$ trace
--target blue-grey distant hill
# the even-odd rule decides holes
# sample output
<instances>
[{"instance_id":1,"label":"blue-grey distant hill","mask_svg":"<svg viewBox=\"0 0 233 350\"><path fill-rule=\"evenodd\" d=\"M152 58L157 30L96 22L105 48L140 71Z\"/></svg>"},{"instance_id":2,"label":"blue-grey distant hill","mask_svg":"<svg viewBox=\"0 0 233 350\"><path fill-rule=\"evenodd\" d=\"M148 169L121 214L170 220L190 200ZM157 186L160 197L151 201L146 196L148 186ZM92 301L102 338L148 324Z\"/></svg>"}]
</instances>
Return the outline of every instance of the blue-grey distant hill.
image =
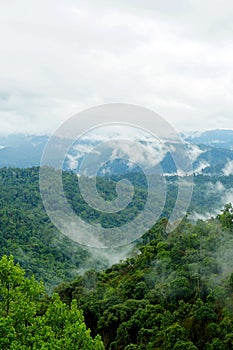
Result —
<instances>
[{"instance_id":1,"label":"blue-grey distant hill","mask_svg":"<svg viewBox=\"0 0 233 350\"><path fill-rule=\"evenodd\" d=\"M217 129L215 130L209 130L202 132L191 132L188 134L181 134L182 138L189 142L211 146L217 148L222 148L226 149L233 150L233 130L221 129Z\"/></svg>"},{"instance_id":2,"label":"blue-grey distant hill","mask_svg":"<svg viewBox=\"0 0 233 350\"><path fill-rule=\"evenodd\" d=\"M12 134L12 135L0 137L0 167L18 167L23 168L27 167L38 166L40 163L41 156L44 148L47 142L49 137L45 135L40 136L19 134Z\"/></svg>"},{"instance_id":3,"label":"blue-grey distant hill","mask_svg":"<svg viewBox=\"0 0 233 350\"><path fill-rule=\"evenodd\" d=\"M233 173L233 130L210 130L202 132L191 132L187 134L180 134L185 142L193 164L193 171L195 174L218 175L229 175ZM44 148L49 140L49 136L45 135L40 136L36 135L12 134L12 135L0 137L0 168L5 167L18 167L22 168L36 166L40 165L40 161ZM97 142L90 139L81 140L81 146L80 151L78 145L70 151L70 156L66 159L64 168L73 170L78 172L79 164L92 147L96 146ZM99 175L105 175L107 171L116 174L127 172L128 167L132 168L132 164L128 165L126 161L115 160L107 163L105 168L100 171ZM168 152L164 157L161 163L164 173L173 175L176 170L170 154Z\"/></svg>"}]
</instances>

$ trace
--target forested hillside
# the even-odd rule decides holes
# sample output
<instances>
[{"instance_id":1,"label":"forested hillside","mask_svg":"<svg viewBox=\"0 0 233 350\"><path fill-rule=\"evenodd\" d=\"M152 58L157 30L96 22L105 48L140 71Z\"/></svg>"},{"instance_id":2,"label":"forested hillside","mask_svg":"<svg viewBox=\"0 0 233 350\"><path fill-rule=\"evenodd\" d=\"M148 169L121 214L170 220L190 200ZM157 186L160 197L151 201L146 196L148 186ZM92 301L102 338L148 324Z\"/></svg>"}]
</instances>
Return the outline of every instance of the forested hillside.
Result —
<instances>
[{"instance_id":1,"label":"forested hillside","mask_svg":"<svg viewBox=\"0 0 233 350\"><path fill-rule=\"evenodd\" d=\"M117 350L167 350L171 349L178 350L225 350L233 348L233 214L232 205L226 205L225 210L214 219L207 221L198 221L194 226L186 218L179 227L170 234L165 233L166 219L162 220L143 236L141 241L135 247L131 257L115 265L101 273L91 270L76 278L72 283L62 284L56 290L63 301L70 305L73 300L77 300L79 307L83 309L85 320L93 335L100 334L104 342L106 349Z\"/></svg>"},{"instance_id":2,"label":"forested hillside","mask_svg":"<svg viewBox=\"0 0 233 350\"><path fill-rule=\"evenodd\" d=\"M0 294L0 350L233 350L233 0L214 1L206 0L117 0L47 0L34 1L0 0Z\"/></svg>"},{"instance_id":3,"label":"forested hillside","mask_svg":"<svg viewBox=\"0 0 233 350\"><path fill-rule=\"evenodd\" d=\"M113 256L112 252L106 251L106 255L99 257L80 245L63 236L54 226L49 219L44 209L39 190L39 167L25 169L15 168L6 168L0 169L0 245L1 254L12 254L25 270L28 275L34 274L38 280L42 279L50 292L59 282L71 280L76 275L94 266L98 271L109 266L109 260L104 256ZM84 220L99 223L104 227L112 227L124 224L137 214L143 207L147 195L145 179L139 173L128 176L135 188L134 202L119 214L105 214L90 208L83 199L78 189L77 177L73 173L64 172L63 177L64 188L68 199L76 212ZM218 211L227 200L226 195L231 193L233 176L211 177L198 175L194 177L194 187L192 199L189 210L190 217ZM98 190L105 199L112 199L116 197L116 182L122 177L116 176L111 179L97 178ZM162 216L168 216L176 198L177 192L177 177L170 177L166 179L168 193L165 207ZM118 249L115 254L120 257L125 255Z\"/></svg>"},{"instance_id":4,"label":"forested hillside","mask_svg":"<svg viewBox=\"0 0 233 350\"><path fill-rule=\"evenodd\" d=\"M233 210L230 204L226 205L223 211L208 220L193 222L194 215L204 215L221 207L224 199L232 190L232 176L212 177L198 175L194 177L194 190L189 212L180 225L171 233L167 233L167 217L177 194L177 177L166 178L168 193L164 211L159 221L139 239L128 247L128 257L109 267L109 261L97 258L88 250L59 233L48 218L42 204L39 191L38 168L22 169L15 168L11 169L2 168L0 172L0 244L2 260L0 262L0 339L1 349L19 350L24 349L103 349L99 334L106 349L117 350L160 350L178 349L199 350L225 350L233 348ZM134 203L123 212L123 216L111 216L102 214L92 209L83 201L77 185L77 176L71 173L63 172L64 190L74 210L84 219L106 226L123 224L143 207L146 196L146 185L144 179L135 173L131 179L135 189ZM106 199L116 198L115 184L121 177L97 179L97 190ZM15 265L11 253L26 271L27 279L20 267ZM47 289L46 293L42 283L36 282L32 274L39 280L43 280ZM106 249L105 253L111 255L111 251ZM87 329L91 328L91 337ZM57 294L51 295L53 289Z\"/></svg>"},{"instance_id":5,"label":"forested hillside","mask_svg":"<svg viewBox=\"0 0 233 350\"><path fill-rule=\"evenodd\" d=\"M16 260L26 271L29 276L33 273L38 280L43 280L48 290L52 291L53 288L63 280L70 280L78 273L92 266L103 268L108 262L95 259L85 248L65 237L56 229L49 219L44 209L40 195L39 188L39 168L22 169L18 168L7 169L2 168L0 172L0 247L1 255L6 254L13 254Z\"/></svg>"},{"instance_id":6,"label":"forested hillside","mask_svg":"<svg viewBox=\"0 0 233 350\"><path fill-rule=\"evenodd\" d=\"M77 307L77 303L74 299L70 307L66 306L59 298L60 297L56 294L49 298L45 293L43 284L36 281L33 276L30 278L25 278L24 270L18 265L14 265L14 260L12 256L3 256L0 262L0 348L3 350L25 350L29 349L40 350L58 350L62 349L67 350L103 350L104 346L99 336L94 339L90 336L90 332L85 325L82 312Z\"/></svg>"}]
</instances>

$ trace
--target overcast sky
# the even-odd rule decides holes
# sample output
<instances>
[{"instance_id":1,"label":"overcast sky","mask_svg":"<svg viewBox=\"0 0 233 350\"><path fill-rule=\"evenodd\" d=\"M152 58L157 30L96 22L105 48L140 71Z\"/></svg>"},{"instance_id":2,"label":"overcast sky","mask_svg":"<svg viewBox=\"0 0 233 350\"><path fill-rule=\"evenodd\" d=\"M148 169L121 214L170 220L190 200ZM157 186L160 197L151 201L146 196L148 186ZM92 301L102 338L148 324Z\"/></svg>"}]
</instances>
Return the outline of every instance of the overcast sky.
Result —
<instances>
[{"instance_id":1,"label":"overcast sky","mask_svg":"<svg viewBox=\"0 0 233 350\"><path fill-rule=\"evenodd\" d=\"M233 0L228 0L119 0L115 1L107 0L45 0L38 1L30 0L1 0L0 5L0 133L24 132L29 133L43 133L53 132L64 120L83 109L104 103L121 102L137 104L151 109L161 115L179 131L221 128L233 128Z\"/></svg>"}]
</instances>

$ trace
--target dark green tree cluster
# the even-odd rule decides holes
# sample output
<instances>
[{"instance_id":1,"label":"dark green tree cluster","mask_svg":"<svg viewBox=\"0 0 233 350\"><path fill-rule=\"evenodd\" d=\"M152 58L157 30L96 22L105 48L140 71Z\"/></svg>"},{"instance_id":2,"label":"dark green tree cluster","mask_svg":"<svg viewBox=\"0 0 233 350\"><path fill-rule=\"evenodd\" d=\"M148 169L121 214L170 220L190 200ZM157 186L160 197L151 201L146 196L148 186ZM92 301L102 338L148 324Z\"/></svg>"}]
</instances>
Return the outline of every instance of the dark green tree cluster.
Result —
<instances>
[{"instance_id":1,"label":"dark green tree cluster","mask_svg":"<svg viewBox=\"0 0 233 350\"><path fill-rule=\"evenodd\" d=\"M56 290L64 302L71 306L73 300L77 300L78 306L82 308L87 326L90 327L93 335L100 334L104 342L106 349L117 350L222 350L233 349L233 219L233 209L229 203L217 218L192 224L185 218L177 229L168 234L166 230L167 220L163 219L144 235L135 247L131 257L114 265L103 272L89 271L72 282L60 285Z\"/></svg>"},{"instance_id":2,"label":"dark green tree cluster","mask_svg":"<svg viewBox=\"0 0 233 350\"><path fill-rule=\"evenodd\" d=\"M0 254L12 254L17 262L23 267L28 275L34 274L37 280L43 280L47 289L51 292L54 287L65 279L72 280L79 270L84 270L88 267L93 266L101 268L106 267L107 263L103 260L95 259L86 248L64 236L57 230L48 217L42 203L39 188L39 168L36 167L28 169L13 168L8 169L6 168L0 169Z\"/></svg>"},{"instance_id":3,"label":"dark green tree cluster","mask_svg":"<svg viewBox=\"0 0 233 350\"><path fill-rule=\"evenodd\" d=\"M59 296L55 294L51 297L45 297L43 284L37 282L33 277L29 278L25 278L24 271L19 265L15 265L12 257L3 256L0 262L0 348L3 350L26 350L30 349L37 350L62 350L75 350L79 349L88 350L103 350L104 346L99 336L92 338L84 322L83 314L77 307L77 303L74 299L69 307L60 300Z\"/></svg>"},{"instance_id":4,"label":"dark green tree cluster","mask_svg":"<svg viewBox=\"0 0 233 350\"><path fill-rule=\"evenodd\" d=\"M53 288L64 280L72 280L77 273L91 267L100 270L108 267L108 261L102 258L95 258L88 250L59 233L47 216L41 198L39 188L39 167L29 168L30 169L10 168L0 168L0 254L12 254L29 276L33 273L38 280L43 279L47 289L51 292ZM97 178L97 189L100 195L106 200L112 200L116 198L116 182L126 177L133 185L135 190L132 202L123 210L118 213L106 214L92 208L84 201L79 191L76 174L64 172L63 177L64 190L72 208L84 221L100 224L104 227L112 227L121 226L130 221L143 209L147 198L147 184L144 176L139 173L132 173L125 175L115 175L108 178ZM189 212L193 210L201 213L212 210L219 206L221 199L221 194L209 190L210 182L213 188L220 178L205 176L195 176L193 196ZM168 217L175 203L177 192L177 176L166 178L167 192L167 197L164 210L160 217ZM226 189L232 187L233 176L221 177L221 182ZM48 188L53 192L58 209L63 210L63 204L56 201L56 184L48 184Z\"/></svg>"}]
</instances>

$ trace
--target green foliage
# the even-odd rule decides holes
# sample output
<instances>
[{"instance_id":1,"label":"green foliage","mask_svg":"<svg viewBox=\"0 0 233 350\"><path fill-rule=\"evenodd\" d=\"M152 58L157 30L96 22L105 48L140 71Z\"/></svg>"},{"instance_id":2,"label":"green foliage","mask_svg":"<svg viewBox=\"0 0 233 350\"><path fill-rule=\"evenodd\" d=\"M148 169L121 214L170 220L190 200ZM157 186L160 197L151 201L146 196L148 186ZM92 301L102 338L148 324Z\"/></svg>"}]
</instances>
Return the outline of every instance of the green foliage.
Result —
<instances>
[{"instance_id":1,"label":"green foliage","mask_svg":"<svg viewBox=\"0 0 233 350\"><path fill-rule=\"evenodd\" d=\"M6 254L12 254L15 258L25 270L28 276L34 274L37 280L43 280L48 291L52 291L54 287L64 280L72 280L77 274L79 270L85 270L92 266L96 268L102 268L107 266L107 262L102 259L95 259L87 249L64 236L56 229L49 219L43 206L39 190L39 168L35 168L28 169L22 169L16 168L12 169L0 168L0 247L1 255Z\"/></svg>"},{"instance_id":2,"label":"green foliage","mask_svg":"<svg viewBox=\"0 0 233 350\"><path fill-rule=\"evenodd\" d=\"M57 290L62 299L70 304L74 298L83 310L86 323L92 330L93 334L100 334L107 349L116 350L134 349L143 350L170 350L181 349L200 350L219 349L226 350L232 348L233 310L233 282L232 234L231 227L226 227L224 217L230 206L226 206L222 213L215 218L208 221L199 221L192 225L186 218L178 228L169 234L164 230L165 224L163 219L144 235L132 252L131 257L98 274L90 270L90 283L85 282L86 276L82 277L71 283L61 285Z\"/></svg>"},{"instance_id":3,"label":"green foliage","mask_svg":"<svg viewBox=\"0 0 233 350\"><path fill-rule=\"evenodd\" d=\"M229 229L233 229L233 208L231 203L228 204L227 203L222 211L222 214L218 215L218 218L224 228Z\"/></svg>"},{"instance_id":4,"label":"green foliage","mask_svg":"<svg viewBox=\"0 0 233 350\"><path fill-rule=\"evenodd\" d=\"M225 350L233 348L233 260L232 248L233 244L232 227L233 212L231 204L227 204L223 210L217 217L204 222L200 220L195 224L190 223L186 217L176 230L168 234L166 230L168 216L174 201L173 195L177 188L177 178L168 178L168 195L162 219L133 244L131 257L100 272L106 262L92 259L89 252L60 234L49 220L43 208L39 193L38 182L38 168L30 169L0 169L0 246L3 257L0 263L0 348L13 350L40 349L104 349L98 333L103 340L106 349L117 350L167 350L171 349L206 350L220 349ZM68 199L76 212L80 214L82 218L108 227L120 225L131 220L130 208L118 215L111 217L92 210L81 200L78 190L74 191L77 179L73 174L63 173L63 180ZM210 179L206 176L195 176L195 186L191 209L201 212L213 208L219 198L206 193ZM139 176L135 175L134 181L137 189L134 199L132 215L136 215L143 206L146 198L145 185ZM116 197L114 179L98 179L97 187L100 194L106 199L110 200ZM55 293L51 298L45 295L43 284L31 277L33 272L38 280L44 279L47 289L61 281L65 282L56 288ZM26 269L26 275L11 257L6 258L5 253L12 253L17 261ZM224 178L220 179L228 189L232 185L232 178ZM80 268L86 270L87 265L91 268L81 276L76 276ZM217 179L213 178L211 183L216 183Z\"/></svg>"},{"instance_id":5,"label":"green foliage","mask_svg":"<svg viewBox=\"0 0 233 350\"><path fill-rule=\"evenodd\" d=\"M108 262L102 258L94 258L87 249L65 237L56 229L49 219L43 207L39 189L39 167L34 167L29 169L11 168L0 168L0 246L1 254L12 254L29 276L33 273L38 280L43 279L46 289L50 291L61 282L71 280L78 274L80 270L84 271L92 267L99 270L107 268ZM137 173L127 174L128 178L134 186L134 194L133 201L123 210L118 213L106 214L92 208L83 200L78 187L77 176L68 172L63 172L63 179L64 190L70 204L76 213L85 221L100 224L104 227L111 227L120 226L132 220L144 207L147 198L146 181L143 175ZM214 209L219 205L220 195L208 190L209 183L215 185L219 179L206 176L194 176L195 183L192 200L189 211L196 211L200 213ZM160 224L160 231L151 229L143 238L144 242L156 240L158 244L166 233L165 228L167 223L166 219L173 208L177 193L177 176L166 178L167 190L167 197L164 210L160 217L164 217ZM102 197L107 200L112 200L116 198L116 181L121 180L123 176L118 175L110 178L97 178L97 190ZM148 253L143 254L141 263L146 267L150 263L151 257L157 252L154 242L145 248ZM224 217L220 217L227 229L231 223L231 210L229 207ZM231 187L233 177L221 177L221 181L226 189ZM57 199L56 186L48 184L48 189L53 194L55 202ZM57 203L57 207L63 210L63 203ZM196 252L190 250L190 256ZM165 249L161 254L167 254ZM189 240L195 240L191 236ZM166 257L168 264L169 256Z\"/></svg>"},{"instance_id":6,"label":"green foliage","mask_svg":"<svg viewBox=\"0 0 233 350\"><path fill-rule=\"evenodd\" d=\"M74 299L69 307L61 301L58 295L54 294L51 298L46 301L44 291L43 285L39 283L32 277L30 279L26 278L24 272L19 265L15 265L12 257L3 256L0 263L0 348L4 350L22 350L31 349L38 350L57 349L74 350L78 349L89 350L103 350L104 348L99 335L93 339L90 335L90 331L86 327L82 313L77 307L77 303Z\"/></svg>"}]
</instances>

